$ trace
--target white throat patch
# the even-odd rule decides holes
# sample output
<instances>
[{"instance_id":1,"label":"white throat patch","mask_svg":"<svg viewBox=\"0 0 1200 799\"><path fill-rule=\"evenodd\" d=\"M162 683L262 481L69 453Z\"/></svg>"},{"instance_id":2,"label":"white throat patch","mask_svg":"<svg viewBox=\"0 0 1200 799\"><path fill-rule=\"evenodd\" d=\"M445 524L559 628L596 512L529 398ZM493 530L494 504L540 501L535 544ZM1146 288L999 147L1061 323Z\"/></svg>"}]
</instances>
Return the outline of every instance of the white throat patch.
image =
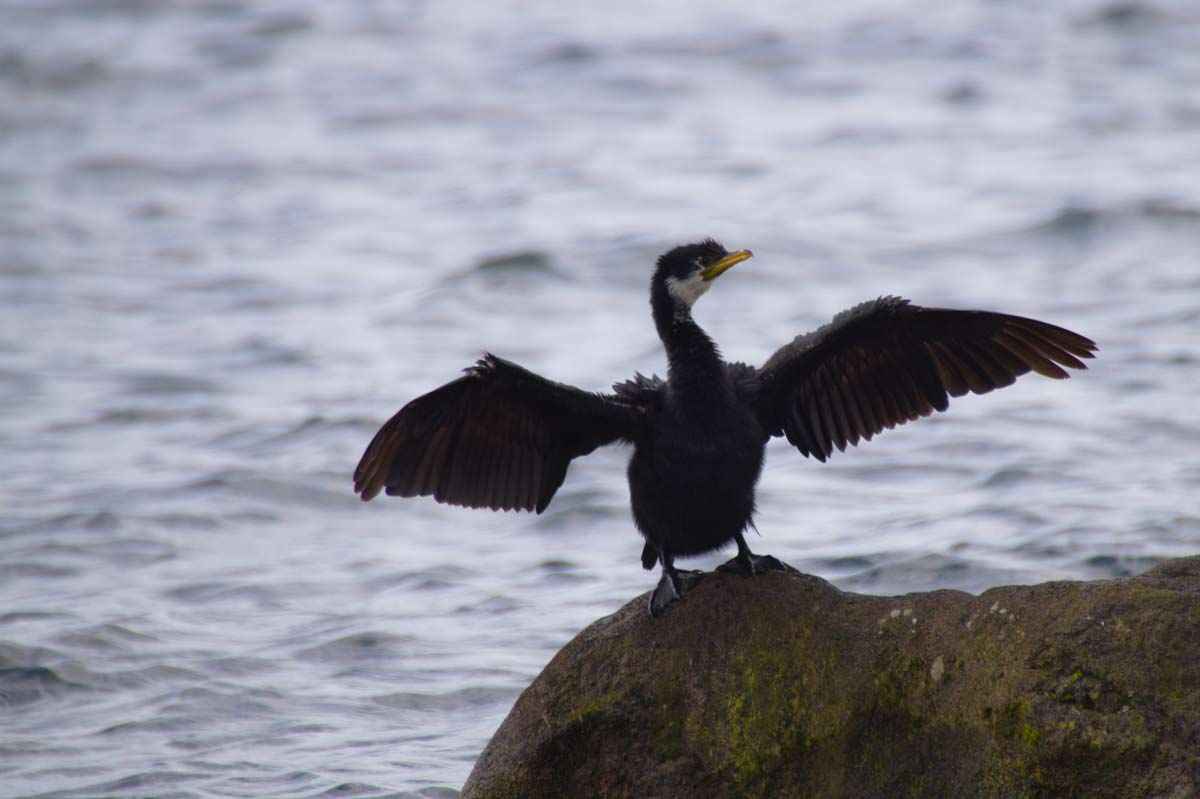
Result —
<instances>
[{"instance_id":1,"label":"white throat patch","mask_svg":"<svg viewBox=\"0 0 1200 799\"><path fill-rule=\"evenodd\" d=\"M704 294L710 287L711 283L703 279L700 272L696 271L683 280L671 276L667 277L665 283L670 294L679 302L686 307L690 308L700 296Z\"/></svg>"}]
</instances>

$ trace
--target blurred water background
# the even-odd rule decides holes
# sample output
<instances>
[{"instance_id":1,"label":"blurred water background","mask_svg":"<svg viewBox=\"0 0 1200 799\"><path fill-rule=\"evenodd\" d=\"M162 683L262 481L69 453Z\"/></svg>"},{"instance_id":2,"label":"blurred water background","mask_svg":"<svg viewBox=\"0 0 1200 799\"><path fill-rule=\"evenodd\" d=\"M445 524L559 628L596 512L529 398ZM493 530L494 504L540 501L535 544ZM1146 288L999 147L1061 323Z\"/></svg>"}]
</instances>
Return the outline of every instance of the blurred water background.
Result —
<instances>
[{"instance_id":1,"label":"blurred water background","mask_svg":"<svg viewBox=\"0 0 1200 799\"><path fill-rule=\"evenodd\" d=\"M358 502L349 473L375 428L406 400L452 378L485 348L587 389L664 366L645 295L653 257L674 244L711 235L758 253L701 301L696 314L730 357L760 363L775 347L857 301L892 292L925 304L991 308L1043 318L1089 334L1103 347L1091 370L1063 383L1030 378L817 465L779 442L770 449L754 546L854 591L885 593L1136 574L1163 558L1200 552L1200 10L1192 0L969 0L953 3L852 0L815 6L781 2L237 2L233 0L0 0L0 796L452 796L519 692L573 633L651 587L657 576L641 571L618 448L580 461L543 517L447 509L427 500ZM729 553L683 564L710 567Z\"/></svg>"}]
</instances>

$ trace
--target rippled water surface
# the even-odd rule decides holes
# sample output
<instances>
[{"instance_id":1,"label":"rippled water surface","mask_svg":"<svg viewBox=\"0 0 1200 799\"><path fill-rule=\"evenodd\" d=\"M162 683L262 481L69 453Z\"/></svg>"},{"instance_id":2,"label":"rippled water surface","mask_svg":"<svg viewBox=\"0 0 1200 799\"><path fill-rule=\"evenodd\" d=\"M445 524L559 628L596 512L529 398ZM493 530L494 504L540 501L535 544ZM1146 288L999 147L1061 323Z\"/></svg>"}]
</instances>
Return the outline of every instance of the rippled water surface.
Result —
<instances>
[{"instance_id":1,"label":"rippled water surface","mask_svg":"<svg viewBox=\"0 0 1200 799\"><path fill-rule=\"evenodd\" d=\"M419 501L357 502L348 477L370 434L404 401L451 378L485 348L590 389L664 364L645 302L651 260L672 244L709 235L758 253L702 300L696 315L732 357L760 363L775 347L851 304L887 292L934 304L1001 309L1052 320L1094 337L1103 348L1091 371L1063 383L1030 378L817 465L779 443L770 449L754 546L849 589L880 593L1130 574L1200 548L1200 15L1193 2L845 2L806 9L787 3L361 3L108 0L0 0L0 724L0 796L452 796L518 693L572 634L654 584L640 568L619 449L581 460L544 516L468 512Z\"/></svg>"}]
</instances>

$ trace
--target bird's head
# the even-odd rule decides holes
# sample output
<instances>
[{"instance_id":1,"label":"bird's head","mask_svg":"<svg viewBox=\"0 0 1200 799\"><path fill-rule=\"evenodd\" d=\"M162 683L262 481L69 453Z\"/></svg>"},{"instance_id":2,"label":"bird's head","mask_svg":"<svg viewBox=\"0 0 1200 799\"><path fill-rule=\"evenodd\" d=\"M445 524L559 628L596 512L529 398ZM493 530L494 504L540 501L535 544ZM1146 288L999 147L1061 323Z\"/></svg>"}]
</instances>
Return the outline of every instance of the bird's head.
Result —
<instances>
[{"instance_id":1,"label":"bird's head","mask_svg":"<svg viewBox=\"0 0 1200 799\"><path fill-rule=\"evenodd\" d=\"M652 283L652 292L665 291L678 307L690 308L700 296L706 292L716 278L735 265L753 256L750 250L741 250L731 253L713 239L707 239L702 242L676 247L659 257Z\"/></svg>"}]
</instances>

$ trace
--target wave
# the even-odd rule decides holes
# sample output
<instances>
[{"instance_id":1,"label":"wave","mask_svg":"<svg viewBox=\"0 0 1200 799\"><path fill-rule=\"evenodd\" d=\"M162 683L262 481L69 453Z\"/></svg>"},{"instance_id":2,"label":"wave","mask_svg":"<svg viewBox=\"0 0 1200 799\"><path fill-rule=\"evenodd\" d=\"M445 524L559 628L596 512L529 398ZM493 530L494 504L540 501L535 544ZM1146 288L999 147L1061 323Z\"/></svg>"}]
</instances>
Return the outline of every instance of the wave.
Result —
<instances>
[{"instance_id":1,"label":"wave","mask_svg":"<svg viewBox=\"0 0 1200 799\"><path fill-rule=\"evenodd\" d=\"M1183 204L1168 198L1149 197L1127 204L1117 204L1105 207L1078 202L1069 203L1051 212L1048 217L1027 227L1026 232L1053 237L1074 238L1093 234L1111 226L1142 222L1165 226L1170 225L1185 225L1191 228L1200 222L1200 208Z\"/></svg>"}]
</instances>

